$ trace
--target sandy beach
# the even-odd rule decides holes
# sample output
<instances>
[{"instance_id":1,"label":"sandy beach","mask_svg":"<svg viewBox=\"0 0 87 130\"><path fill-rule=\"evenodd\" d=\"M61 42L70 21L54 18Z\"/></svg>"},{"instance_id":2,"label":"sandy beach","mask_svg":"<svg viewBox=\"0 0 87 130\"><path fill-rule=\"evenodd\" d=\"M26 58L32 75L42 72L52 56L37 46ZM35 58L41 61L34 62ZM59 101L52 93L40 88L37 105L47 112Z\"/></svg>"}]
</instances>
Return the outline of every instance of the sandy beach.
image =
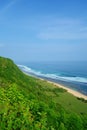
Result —
<instances>
[{"instance_id":1,"label":"sandy beach","mask_svg":"<svg viewBox=\"0 0 87 130\"><path fill-rule=\"evenodd\" d=\"M55 87L59 87L64 89L68 91L66 92L68 92L74 96L79 98L83 98L83 99L87 100L87 96L83 94L72 89L60 84L50 81L45 79L46 82L47 80L47 82L52 84L55 85L57 86ZM37 78L41 80L45 80L44 79L36 76L34 76L30 74L30 75L31 76ZM29 75L29 74L28 74L24 72L25 74Z\"/></svg>"},{"instance_id":2,"label":"sandy beach","mask_svg":"<svg viewBox=\"0 0 87 130\"><path fill-rule=\"evenodd\" d=\"M81 93L71 89L57 83L52 82L47 80L47 82L57 86L58 87L62 88L66 90L68 91L66 92L68 92L76 97L83 98L86 100L87 100L87 96Z\"/></svg>"},{"instance_id":3,"label":"sandy beach","mask_svg":"<svg viewBox=\"0 0 87 130\"><path fill-rule=\"evenodd\" d=\"M68 92L76 97L82 98L86 100L87 100L87 96L81 93L67 87L57 83L47 80L45 80L49 83L51 83L52 84L57 86L55 87L59 87L64 89L68 91L66 92ZM44 80L43 78L39 78L39 79Z\"/></svg>"}]
</instances>

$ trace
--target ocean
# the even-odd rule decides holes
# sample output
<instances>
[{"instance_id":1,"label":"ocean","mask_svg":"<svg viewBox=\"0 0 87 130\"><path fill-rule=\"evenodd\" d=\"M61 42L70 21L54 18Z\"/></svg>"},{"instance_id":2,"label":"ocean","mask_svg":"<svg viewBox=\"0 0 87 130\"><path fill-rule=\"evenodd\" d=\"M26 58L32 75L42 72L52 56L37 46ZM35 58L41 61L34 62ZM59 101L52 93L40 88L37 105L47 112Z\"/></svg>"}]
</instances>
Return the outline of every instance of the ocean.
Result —
<instances>
[{"instance_id":1,"label":"ocean","mask_svg":"<svg viewBox=\"0 0 87 130\"><path fill-rule=\"evenodd\" d=\"M18 64L18 66L22 71L27 73L28 74L42 78L58 83L60 83L60 84L77 91L85 95L87 95L87 62L83 61L79 62L81 61L76 62L78 61L71 62L65 61L67 62L60 61L62 62L29 62Z\"/></svg>"}]
</instances>

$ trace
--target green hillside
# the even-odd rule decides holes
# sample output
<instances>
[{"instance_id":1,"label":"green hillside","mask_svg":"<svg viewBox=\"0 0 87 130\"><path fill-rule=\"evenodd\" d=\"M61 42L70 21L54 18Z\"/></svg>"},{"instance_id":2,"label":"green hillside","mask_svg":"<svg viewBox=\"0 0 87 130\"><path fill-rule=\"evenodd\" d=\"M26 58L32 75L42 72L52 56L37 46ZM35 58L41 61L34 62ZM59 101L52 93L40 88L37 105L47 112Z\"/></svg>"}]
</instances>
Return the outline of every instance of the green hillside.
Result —
<instances>
[{"instance_id":1,"label":"green hillside","mask_svg":"<svg viewBox=\"0 0 87 130\"><path fill-rule=\"evenodd\" d=\"M0 130L87 130L87 101L77 99L77 98L70 94L65 90L57 87L52 84L48 83L44 80L42 80L25 75L14 63L12 60L6 58L0 57Z\"/></svg>"}]
</instances>

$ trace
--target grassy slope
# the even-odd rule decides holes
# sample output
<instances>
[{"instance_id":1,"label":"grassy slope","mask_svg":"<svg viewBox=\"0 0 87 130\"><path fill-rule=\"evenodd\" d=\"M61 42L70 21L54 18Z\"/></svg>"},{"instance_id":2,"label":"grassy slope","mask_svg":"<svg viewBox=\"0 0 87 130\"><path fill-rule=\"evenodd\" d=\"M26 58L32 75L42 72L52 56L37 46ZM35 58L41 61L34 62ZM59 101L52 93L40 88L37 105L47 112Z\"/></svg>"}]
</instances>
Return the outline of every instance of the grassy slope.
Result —
<instances>
[{"instance_id":1,"label":"grassy slope","mask_svg":"<svg viewBox=\"0 0 87 130\"><path fill-rule=\"evenodd\" d=\"M61 90L64 90L62 89L61 88L59 93L59 88L56 86L52 84L51 84L44 80L44 81L37 79L32 78L35 80L36 80L41 87L42 91L49 97L53 99L52 100L56 102L57 103L58 103L65 109L69 112L75 112L80 114L81 113L86 113L87 115L87 103L85 103L80 100L79 100L74 96L70 94L69 94L65 89L62 93Z\"/></svg>"},{"instance_id":2,"label":"grassy slope","mask_svg":"<svg viewBox=\"0 0 87 130\"><path fill-rule=\"evenodd\" d=\"M27 108L28 103L30 108L31 105L29 104L33 104L33 106L32 112L29 113L34 115L32 116L30 116L34 121L38 119L34 118L38 116L36 115L40 116L36 113L36 110L37 108L38 110L42 103L43 104L39 111L39 113L41 109L45 109L40 112L49 113L45 119L45 114L43 114L44 119L45 120L46 119L50 120L52 127L56 129L56 128L63 127L63 124L59 123L61 124L58 126L56 126L57 122L56 125L52 120L48 119L52 117L54 118L56 123L56 115L59 115L61 112L62 111L66 113L66 117L68 114L68 118L74 113L81 114L81 118L83 118L82 114L87 114L87 103L85 103L79 100L75 97L68 93L64 90L59 88L57 88L51 84L47 83L46 81L42 81L36 78L33 78L22 73L14 63L9 59L4 58L0 57L0 89L2 97L0 98L1 100L2 101L5 102L5 107L7 104L7 108L10 109L11 105L13 110L15 108L14 105L18 105L18 101L19 101L20 106L23 107L24 104ZM39 125L38 123L35 123L34 130L37 127L38 130ZM43 126L44 126L43 130L46 130L45 125L47 125L44 121ZM1 102L0 109L4 108L5 109ZM38 122L42 123L41 122L41 116ZM68 113L70 113L72 114L70 116ZM48 127L49 125L51 128L50 123L49 123ZM68 128L70 126L67 126L67 130ZM16 100L16 99L18 99L17 103ZM37 106L38 103L38 108L35 106ZM50 111L51 111L51 113L47 112ZM28 120L30 119L25 118ZM21 98L21 99L19 98L20 96ZM18 110L20 109L18 108L17 108ZM24 112L23 110L22 114ZM34 129L32 128L30 128L30 129ZM27 101L27 106L26 104ZM54 113L53 115L51 114ZM35 115L35 117L34 117L33 116ZM64 121L62 121L63 122L64 124ZM15 102L15 104L13 103ZM35 107L35 111L34 109ZM86 116L85 118L87 118ZM38 126L36 126L37 124ZM29 125L28 127L29 129ZM25 128L27 129L27 127ZM74 130L74 128L72 129ZM22 106L21 105L22 103ZM31 123L32 125L32 122Z\"/></svg>"}]
</instances>

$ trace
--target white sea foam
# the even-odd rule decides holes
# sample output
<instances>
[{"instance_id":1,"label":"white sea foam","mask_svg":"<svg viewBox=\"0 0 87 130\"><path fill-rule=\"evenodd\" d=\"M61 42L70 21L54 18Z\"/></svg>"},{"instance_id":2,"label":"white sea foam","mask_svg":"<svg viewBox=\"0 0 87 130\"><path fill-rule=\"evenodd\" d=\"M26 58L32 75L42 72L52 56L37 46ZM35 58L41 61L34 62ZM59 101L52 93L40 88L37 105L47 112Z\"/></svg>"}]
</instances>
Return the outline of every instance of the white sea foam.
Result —
<instances>
[{"instance_id":1,"label":"white sea foam","mask_svg":"<svg viewBox=\"0 0 87 130\"><path fill-rule=\"evenodd\" d=\"M62 76L55 74L46 74L42 73L39 71L34 70L26 66L22 65L18 65L18 66L21 70L25 72L34 74L38 76L47 77L47 78L56 79L64 81L72 81L76 82L87 83L87 78L81 77L72 77L74 76L71 77L67 76L63 76L62 74Z\"/></svg>"}]
</instances>

